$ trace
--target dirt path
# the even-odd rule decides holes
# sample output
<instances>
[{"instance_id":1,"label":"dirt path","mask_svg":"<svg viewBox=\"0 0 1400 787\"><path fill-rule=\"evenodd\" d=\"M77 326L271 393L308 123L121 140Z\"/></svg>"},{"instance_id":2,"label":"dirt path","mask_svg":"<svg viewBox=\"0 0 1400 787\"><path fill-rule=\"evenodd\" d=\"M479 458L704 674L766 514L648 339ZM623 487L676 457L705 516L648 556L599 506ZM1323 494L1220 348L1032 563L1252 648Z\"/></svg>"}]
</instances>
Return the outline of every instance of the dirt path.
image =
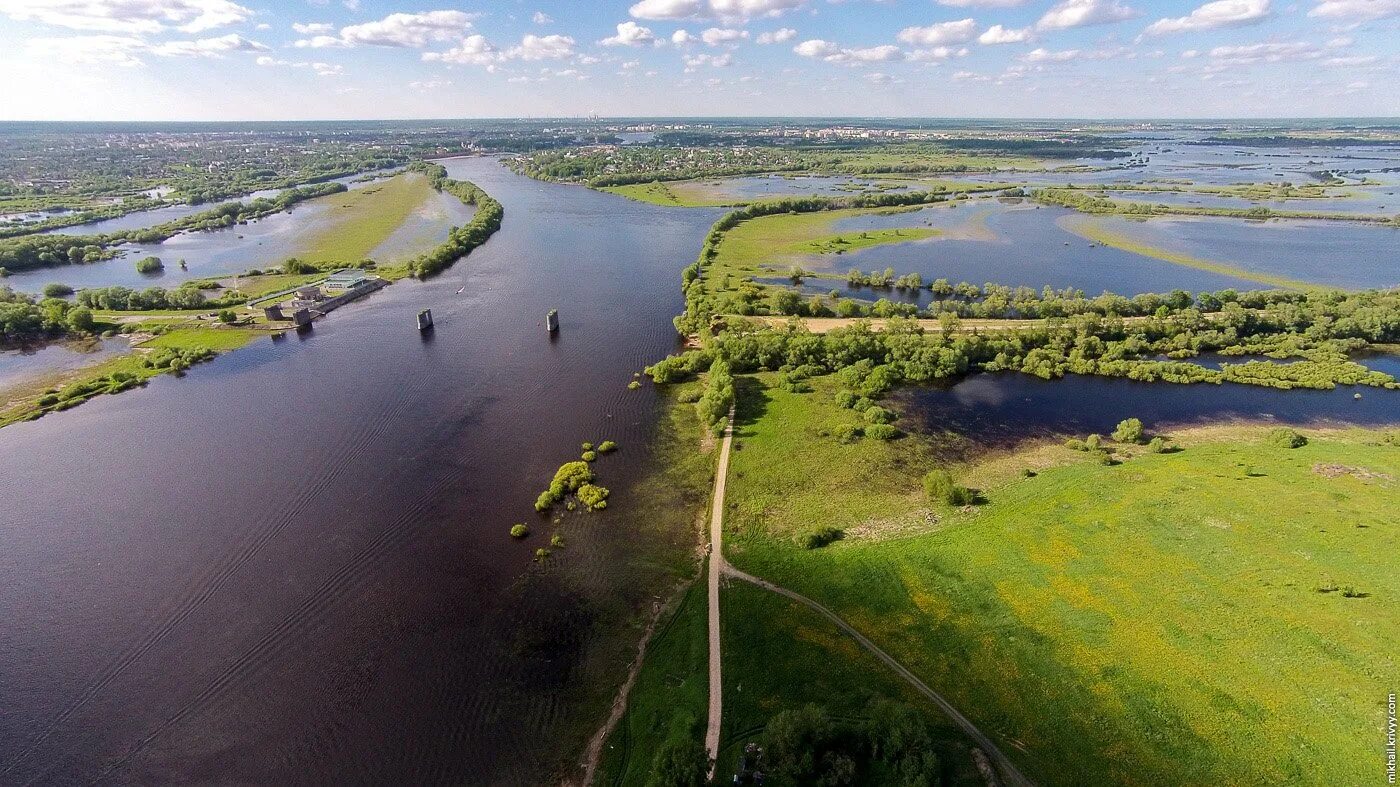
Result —
<instances>
[{"instance_id":1,"label":"dirt path","mask_svg":"<svg viewBox=\"0 0 1400 787\"><path fill-rule=\"evenodd\" d=\"M710 780L714 779L717 760L722 712L722 686L719 586L721 571L724 565L722 553L722 522L726 480L732 440L735 409L731 407L723 439L717 470L712 502L707 587L708 603L709 675L709 702L705 746L710 762Z\"/></svg>"},{"instance_id":2,"label":"dirt path","mask_svg":"<svg viewBox=\"0 0 1400 787\"><path fill-rule=\"evenodd\" d=\"M934 691L909 670L829 609L802 595L736 569L726 562L723 568L724 574L753 584L801 603L824 616L854 639L863 647L878 658L934 703L960 728L989 755L998 767L1007 783L1015 785L1027 786L1032 784L993 742L941 695Z\"/></svg>"},{"instance_id":3,"label":"dirt path","mask_svg":"<svg viewBox=\"0 0 1400 787\"><path fill-rule=\"evenodd\" d=\"M823 615L884 663L940 708L959 728L992 758L1008 784L1027 787L1032 784L994 742L948 701L895 659L829 609L800 594L746 573L727 563L722 552L722 521L726 480L733 433L735 409L731 408L717 467L711 514L711 549L708 569L709 645L709 711L705 745L711 763L710 780L715 778L722 711L722 683L720 629L719 586L722 574L746 581L799 602Z\"/></svg>"}]
</instances>

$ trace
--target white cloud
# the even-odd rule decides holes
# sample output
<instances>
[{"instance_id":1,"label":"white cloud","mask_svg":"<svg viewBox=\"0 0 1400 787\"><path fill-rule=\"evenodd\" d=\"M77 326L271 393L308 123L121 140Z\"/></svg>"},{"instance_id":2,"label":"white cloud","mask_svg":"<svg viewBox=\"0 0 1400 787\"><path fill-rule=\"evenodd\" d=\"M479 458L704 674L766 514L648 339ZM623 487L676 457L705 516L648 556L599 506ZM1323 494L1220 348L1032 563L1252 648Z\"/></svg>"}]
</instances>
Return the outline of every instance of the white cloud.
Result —
<instances>
[{"instance_id":1,"label":"white cloud","mask_svg":"<svg viewBox=\"0 0 1400 787\"><path fill-rule=\"evenodd\" d=\"M934 0L940 5L951 7L966 8L976 7L987 8L1006 8L1017 7L1025 4L1029 0Z\"/></svg>"},{"instance_id":2,"label":"white cloud","mask_svg":"<svg viewBox=\"0 0 1400 787\"><path fill-rule=\"evenodd\" d=\"M967 42L976 35L976 21L970 17L962 20L938 23L922 27L907 27L896 34L899 41L913 45L930 46L937 46Z\"/></svg>"},{"instance_id":3,"label":"white cloud","mask_svg":"<svg viewBox=\"0 0 1400 787\"><path fill-rule=\"evenodd\" d=\"M533 23L537 25L545 25L552 24L555 20L548 14L541 11L535 11L531 18Z\"/></svg>"},{"instance_id":4,"label":"white cloud","mask_svg":"<svg viewBox=\"0 0 1400 787\"><path fill-rule=\"evenodd\" d=\"M715 46L747 39L750 35L746 30L729 28L709 28L701 32L700 39L708 45Z\"/></svg>"},{"instance_id":5,"label":"white cloud","mask_svg":"<svg viewBox=\"0 0 1400 787\"><path fill-rule=\"evenodd\" d=\"M616 25L616 35L601 39L598 43L604 46L640 46L654 43L656 39L652 31L648 28L639 25L631 20Z\"/></svg>"},{"instance_id":6,"label":"white cloud","mask_svg":"<svg viewBox=\"0 0 1400 787\"><path fill-rule=\"evenodd\" d=\"M718 55L713 55L704 53L692 56L687 56L683 58L687 74L702 66L721 67L731 66L733 61L732 53L726 53Z\"/></svg>"},{"instance_id":7,"label":"white cloud","mask_svg":"<svg viewBox=\"0 0 1400 787\"><path fill-rule=\"evenodd\" d=\"M1328 67L1349 68L1372 65L1380 62L1381 58L1373 55L1360 55L1356 56L1346 56L1332 57L1322 62Z\"/></svg>"},{"instance_id":8,"label":"white cloud","mask_svg":"<svg viewBox=\"0 0 1400 787\"><path fill-rule=\"evenodd\" d=\"M760 33L756 38L756 42L761 45L766 45L784 43L791 40L797 36L797 30L790 28L780 28L779 30Z\"/></svg>"},{"instance_id":9,"label":"white cloud","mask_svg":"<svg viewBox=\"0 0 1400 787\"><path fill-rule=\"evenodd\" d=\"M1080 50L1051 51L1044 48L1038 48L1017 58L1028 63L1065 62L1077 59L1082 55Z\"/></svg>"},{"instance_id":10,"label":"white cloud","mask_svg":"<svg viewBox=\"0 0 1400 787\"><path fill-rule=\"evenodd\" d=\"M903 82L903 80L881 72L873 72L865 75L865 79L872 84L877 85L884 86Z\"/></svg>"},{"instance_id":11,"label":"white cloud","mask_svg":"<svg viewBox=\"0 0 1400 787\"><path fill-rule=\"evenodd\" d=\"M339 76L344 74L344 70L342 66L337 64L330 64L322 62L314 62L310 64L312 69L318 76L325 77L330 77Z\"/></svg>"},{"instance_id":12,"label":"white cloud","mask_svg":"<svg viewBox=\"0 0 1400 787\"><path fill-rule=\"evenodd\" d=\"M1114 0L1062 0L1044 14L1037 23L1037 28L1044 30L1058 30L1123 21L1139 16L1139 12Z\"/></svg>"},{"instance_id":13,"label":"white cloud","mask_svg":"<svg viewBox=\"0 0 1400 787\"><path fill-rule=\"evenodd\" d=\"M700 0L641 0L629 8L630 15L636 18L652 20L683 19L699 15L705 5Z\"/></svg>"},{"instance_id":14,"label":"white cloud","mask_svg":"<svg viewBox=\"0 0 1400 787\"><path fill-rule=\"evenodd\" d=\"M1317 5L1307 13L1310 17L1316 17L1368 21L1400 16L1400 0L1317 0Z\"/></svg>"},{"instance_id":15,"label":"white cloud","mask_svg":"<svg viewBox=\"0 0 1400 787\"><path fill-rule=\"evenodd\" d=\"M967 56L971 51L965 47L956 48L944 46L925 49L918 49L907 54L906 59L913 61L938 63L951 58Z\"/></svg>"},{"instance_id":16,"label":"white cloud","mask_svg":"<svg viewBox=\"0 0 1400 787\"><path fill-rule=\"evenodd\" d=\"M153 54L170 57L220 57L231 52L263 52L270 51L270 47L235 34L229 34L224 36L190 41L170 41L151 46L149 49Z\"/></svg>"},{"instance_id":17,"label":"white cloud","mask_svg":"<svg viewBox=\"0 0 1400 787\"><path fill-rule=\"evenodd\" d=\"M334 31L334 25L327 23L293 23L292 28L296 33L304 35L320 35L330 33Z\"/></svg>"},{"instance_id":18,"label":"white cloud","mask_svg":"<svg viewBox=\"0 0 1400 787\"><path fill-rule=\"evenodd\" d=\"M408 83L408 87L413 90L421 92L427 92L450 86L453 84L450 80L430 79L431 80L415 81Z\"/></svg>"},{"instance_id":19,"label":"white cloud","mask_svg":"<svg viewBox=\"0 0 1400 787\"><path fill-rule=\"evenodd\" d=\"M684 46L699 40L685 29L679 29L673 33L670 40L675 46Z\"/></svg>"},{"instance_id":20,"label":"white cloud","mask_svg":"<svg viewBox=\"0 0 1400 787\"><path fill-rule=\"evenodd\" d=\"M550 59L563 59L573 55L576 41L569 36L559 35L536 36L531 34L526 34L519 45L508 50L506 54L507 58L531 61Z\"/></svg>"},{"instance_id":21,"label":"white cloud","mask_svg":"<svg viewBox=\"0 0 1400 787\"><path fill-rule=\"evenodd\" d=\"M1191 31L1196 31L1253 24L1263 21L1270 15L1270 0L1216 0L1198 7L1187 16L1159 19L1144 30L1145 35L1152 36Z\"/></svg>"},{"instance_id":22,"label":"white cloud","mask_svg":"<svg viewBox=\"0 0 1400 787\"><path fill-rule=\"evenodd\" d=\"M641 0L630 7L629 12L634 18L650 20L673 20L695 18L713 18L743 20L778 16L806 5L809 0Z\"/></svg>"},{"instance_id":23,"label":"white cloud","mask_svg":"<svg viewBox=\"0 0 1400 787\"><path fill-rule=\"evenodd\" d=\"M793 50L796 54L806 57L820 59L826 62L848 65L860 65L897 60L902 57L902 52L897 46L887 45L865 48L843 48L831 42L818 39L813 39L799 43Z\"/></svg>"},{"instance_id":24,"label":"white cloud","mask_svg":"<svg viewBox=\"0 0 1400 787\"><path fill-rule=\"evenodd\" d=\"M978 37L978 42L984 45L994 45L1026 42L1032 38L1032 32L1030 28L1011 29L999 24L990 27Z\"/></svg>"},{"instance_id":25,"label":"white cloud","mask_svg":"<svg viewBox=\"0 0 1400 787\"><path fill-rule=\"evenodd\" d=\"M172 26L186 32L195 33L248 20L253 16L253 11L228 0L0 0L0 13L18 21L32 21L50 25L82 30L128 33L155 33Z\"/></svg>"},{"instance_id":26,"label":"white cloud","mask_svg":"<svg viewBox=\"0 0 1400 787\"><path fill-rule=\"evenodd\" d=\"M422 55L422 60L430 62L440 62L465 65L492 66L502 60L503 56L496 46L480 34L473 34L463 39L459 45L444 52L427 52Z\"/></svg>"},{"instance_id":27,"label":"white cloud","mask_svg":"<svg viewBox=\"0 0 1400 787\"><path fill-rule=\"evenodd\" d=\"M1260 63L1313 60L1324 56L1323 50L1311 44L1303 42L1268 42L1256 44L1219 46L1210 50L1209 55L1219 65L1246 65Z\"/></svg>"},{"instance_id":28,"label":"white cloud","mask_svg":"<svg viewBox=\"0 0 1400 787\"><path fill-rule=\"evenodd\" d=\"M477 15L455 10L437 10L415 13L393 13L380 20L344 27L337 36L319 35L294 42L296 47L311 48L369 46L407 48L422 48L433 42L441 42L458 38L468 31Z\"/></svg>"}]
</instances>

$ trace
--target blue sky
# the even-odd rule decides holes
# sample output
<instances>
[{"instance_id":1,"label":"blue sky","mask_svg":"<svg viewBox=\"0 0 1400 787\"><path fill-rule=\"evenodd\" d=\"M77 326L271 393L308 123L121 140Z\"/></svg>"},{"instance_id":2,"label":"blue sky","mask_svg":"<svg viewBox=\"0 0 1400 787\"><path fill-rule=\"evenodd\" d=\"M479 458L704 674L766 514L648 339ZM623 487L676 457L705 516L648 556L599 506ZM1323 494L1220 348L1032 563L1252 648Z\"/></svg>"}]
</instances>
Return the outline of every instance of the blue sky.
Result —
<instances>
[{"instance_id":1,"label":"blue sky","mask_svg":"<svg viewBox=\"0 0 1400 787\"><path fill-rule=\"evenodd\" d=\"M1218 0L1208 3L1155 0L502 0L459 3L431 0L0 0L0 119L273 119L563 116L826 115L969 117L1243 117L1400 115L1400 0Z\"/></svg>"}]
</instances>

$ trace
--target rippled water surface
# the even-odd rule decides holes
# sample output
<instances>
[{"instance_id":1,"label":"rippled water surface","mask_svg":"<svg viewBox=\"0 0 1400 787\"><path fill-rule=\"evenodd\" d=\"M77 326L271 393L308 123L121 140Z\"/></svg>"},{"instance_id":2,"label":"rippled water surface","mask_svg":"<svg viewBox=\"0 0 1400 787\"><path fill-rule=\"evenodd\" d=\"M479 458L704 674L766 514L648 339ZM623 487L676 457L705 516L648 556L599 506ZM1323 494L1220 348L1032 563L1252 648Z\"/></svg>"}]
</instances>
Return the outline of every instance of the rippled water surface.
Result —
<instances>
[{"instance_id":1,"label":"rippled water surface","mask_svg":"<svg viewBox=\"0 0 1400 787\"><path fill-rule=\"evenodd\" d=\"M560 753L557 737L578 711L569 698L596 649L597 633L651 600L627 575L637 533L626 519L628 482L643 468L657 402L649 388L628 392L630 374L675 348L670 318L681 309L678 279L718 212L664 210L596 192L521 179L487 158L447 162L452 177L472 179L505 204L505 226L486 244L439 279L396 284L317 323L310 335L269 340L117 397L103 397L69 412L0 430L0 705L0 782L319 782L535 782ZM533 521L532 501L560 463L577 456L579 441L607 437L623 448L600 464L601 480L615 491L612 509L568 527L569 548L543 568L529 562L540 537L517 543L505 534L513 521ZM433 308L437 329L421 337L412 318L423 307ZM552 306L562 311L562 332L551 341L541 319Z\"/></svg>"}]
</instances>

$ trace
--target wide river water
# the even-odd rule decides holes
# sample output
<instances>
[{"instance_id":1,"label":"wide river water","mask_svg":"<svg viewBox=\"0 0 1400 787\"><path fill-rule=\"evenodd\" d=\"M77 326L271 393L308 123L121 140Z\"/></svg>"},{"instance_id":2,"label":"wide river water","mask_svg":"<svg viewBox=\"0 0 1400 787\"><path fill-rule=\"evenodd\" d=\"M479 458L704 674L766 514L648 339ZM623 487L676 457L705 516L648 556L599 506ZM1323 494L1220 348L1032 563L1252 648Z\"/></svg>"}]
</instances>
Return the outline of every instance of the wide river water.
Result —
<instances>
[{"instance_id":1,"label":"wide river water","mask_svg":"<svg viewBox=\"0 0 1400 787\"><path fill-rule=\"evenodd\" d=\"M559 736L578 714L568 695L599 634L652 601L626 571L637 534L626 518L628 482L644 467L659 400L650 387L627 391L632 373L675 349L671 317L682 309L678 280L719 211L663 209L579 188L530 181L480 157L445 162L452 177L472 179L504 204L507 219L492 240L437 279L398 283L317 323L310 336L264 341L148 387L0 432L0 783L142 782L532 782L561 755ZM530 562L541 536L516 543L506 533L513 521L535 522L532 502L560 463L577 458L579 441L616 439L623 449L600 463L601 481L615 490L610 510L565 527L568 547L542 567ZM552 342L541 323L552 306L562 313L562 331ZM421 338L413 314L431 306L437 329Z\"/></svg>"},{"instance_id":2,"label":"wide river water","mask_svg":"<svg viewBox=\"0 0 1400 787\"><path fill-rule=\"evenodd\" d=\"M680 549L689 533L652 533L628 514L629 484L645 471L661 401L649 385L628 392L631 374L677 347L669 318L682 309L678 278L721 210L660 208L593 191L521 179L488 158L445 161L451 176L475 181L505 205L504 226L489 242L437 279L401 282L331 315L306 336L268 339L150 386L0 432L0 782L539 783L581 729L580 689L615 632L651 603L651 589L631 571L654 540ZM1083 377L1050 382L1017 375L978 375L944 387L907 390L898 395L930 431L959 430L992 444L1055 431L1108 431L1121 417L1138 416L1152 428L1225 416L1296 422L1396 420L1398 391L1276 391L1264 388L1157 385ZM568 546L542 565L529 561L546 530L530 506L559 463L576 458L581 440L617 439L623 450L599 462L603 483L615 490L609 510L566 523ZM542 330L543 315L554 306L562 313L562 332L553 340ZM518 543L505 534L516 520L536 524L537 535ZM421 337L412 316L431 306L438 327Z\"/></svg>"}]
</instances>

